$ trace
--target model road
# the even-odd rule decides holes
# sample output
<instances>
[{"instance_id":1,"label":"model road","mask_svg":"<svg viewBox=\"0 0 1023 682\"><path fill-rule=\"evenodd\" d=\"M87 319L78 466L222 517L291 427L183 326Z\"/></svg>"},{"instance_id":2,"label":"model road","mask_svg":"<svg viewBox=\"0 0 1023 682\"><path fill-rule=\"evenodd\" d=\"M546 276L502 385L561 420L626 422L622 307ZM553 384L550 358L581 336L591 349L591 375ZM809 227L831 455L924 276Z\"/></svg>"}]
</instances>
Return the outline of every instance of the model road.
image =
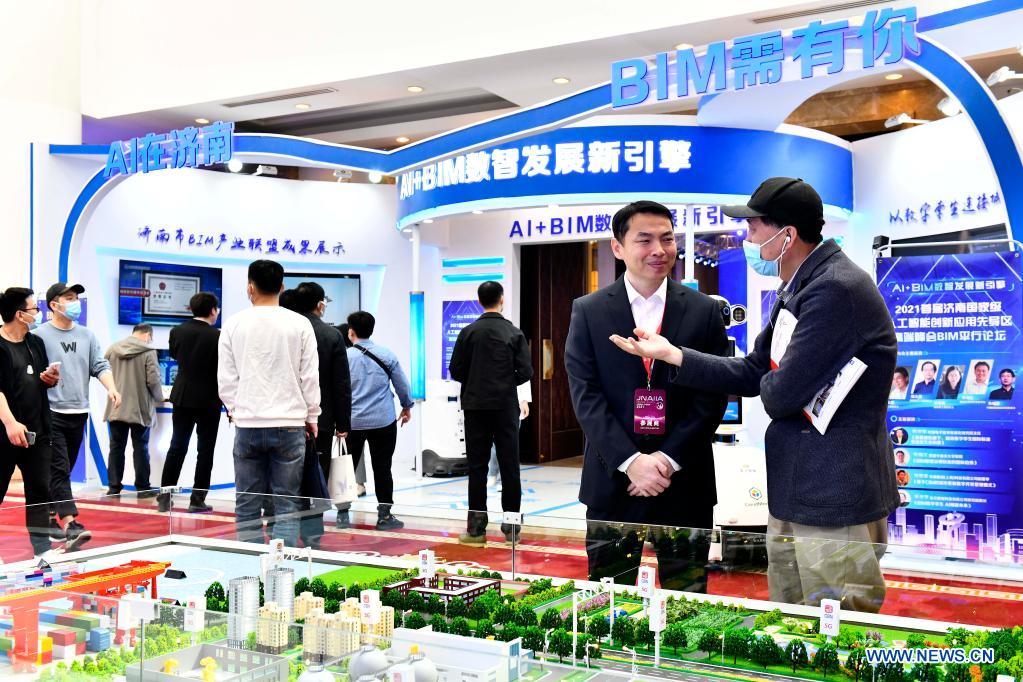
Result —
<instances>
[{"instance_id":1,"label":"model road","mask_svg":"<svg viewBox=\"0 0 1023 682\"><path fill-rule=\"evenodd\" d=\"M775 682L791 682L800 678L759 671L752 671L739 668L727 668L723 666L703 664L696 662L667 659L662 656L662 663L668 663L672 665L687 668L687 672L643 666L637 666L636 677L671 680L683 680L687 682L704 682L709 679L721 679L713 676L713 673L721 673L724 668L735 674L743 675L753 679ZM606 669L632 674L632 663L615 661L602 658L592 660L593 665ZM653 656L637 654L636 658L637 662L653 663ZM616 651L615 654L626 658L631 657L630 653ZM586 670L581 664L577 670ZM566 659L566 664L571 665L570 659ZM621 679L614 675L613 679Z\"/></svg>"}]
</instances>

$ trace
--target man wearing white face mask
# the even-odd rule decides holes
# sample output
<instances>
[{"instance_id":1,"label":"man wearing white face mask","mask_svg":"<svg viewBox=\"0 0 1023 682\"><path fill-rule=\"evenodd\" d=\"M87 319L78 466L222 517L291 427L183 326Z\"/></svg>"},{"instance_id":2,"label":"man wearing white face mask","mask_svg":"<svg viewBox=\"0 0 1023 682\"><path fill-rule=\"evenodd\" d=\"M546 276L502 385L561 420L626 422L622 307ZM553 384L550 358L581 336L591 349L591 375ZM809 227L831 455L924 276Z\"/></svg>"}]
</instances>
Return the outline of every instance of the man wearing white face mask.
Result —
<instances>
[{"instance_id":1,"label":"man wearing white face mask","mask_svg":"<svg viewBox=\"0 0 1023 682\"><path fill-rule=\"evenodd\" d=\"M817 606L822 598L840 599L844 609L878 612L884 599L885 586L878 562L887 542L887 517L899 504L891 444L887 436L886 411L897 351L893 322L871 277L854 264L833 240L822 240L823 210L821 198L810 185L798 179L779 177L764 181L745 206L724 206L725 215L749 220L749 241L744 243L747 262L758 274L780 277L783 282L770 324L757 337L753 351L744 358L724 358L674 346L661 336L636 329L637 339L611 338L622 350L675 365L674 384L760 398L771 421L765 436L769 510L768 543L770 596L773 601ZM808 424L802 409L854 356L866 364L866 369L839 408L824 435ZM798 320L780 366L772 370L771 347L775 322L782 307Z\"/></svg>"},{"instance_id":2,"label":"man wearing white face mask","mask_svg":"<svg viewBox=\"0 0 1023 682\"><path fill-rule=\"evenodd\" d=\"M80 450L89 413L89 385L91 376L97 378L106 389L110 400L116 408L121 405L121 397L116 388L109 363L104 357L98 340L90 330L78 323L83 309L78 296L86 291L82 285L57 282L47 290L46 298L50 320L32 332L43 340L50 360L61 362L60 383L49 392L52 421L52 454L50 535L51 539L84 542L92 535L77 520L79 513L72 495L70 477ZM57 523L58 516L63 523L63 528Z\"/></svg>"}]
</instances>

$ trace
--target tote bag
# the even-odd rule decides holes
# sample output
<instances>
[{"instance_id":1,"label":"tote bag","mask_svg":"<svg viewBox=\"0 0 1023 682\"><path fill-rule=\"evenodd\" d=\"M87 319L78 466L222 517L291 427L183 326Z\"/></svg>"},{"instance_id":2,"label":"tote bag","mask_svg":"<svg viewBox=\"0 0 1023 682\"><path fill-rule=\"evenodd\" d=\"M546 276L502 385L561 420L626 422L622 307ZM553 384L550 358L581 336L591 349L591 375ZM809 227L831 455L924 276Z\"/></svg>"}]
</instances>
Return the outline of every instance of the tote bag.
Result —
<instances>
[{"instance_id":1,"label":"tote bag","mask_svg":"<svg viewBox=\"0 0 1023 682\"><path fill-rule=\"evenodd\" d=\"M331 500L334 504L349 503L357 499L357 486L352 456L347 452L346 441L342 438L336 438L332 447L328 486Z\"/></svg>"}]
</instances>

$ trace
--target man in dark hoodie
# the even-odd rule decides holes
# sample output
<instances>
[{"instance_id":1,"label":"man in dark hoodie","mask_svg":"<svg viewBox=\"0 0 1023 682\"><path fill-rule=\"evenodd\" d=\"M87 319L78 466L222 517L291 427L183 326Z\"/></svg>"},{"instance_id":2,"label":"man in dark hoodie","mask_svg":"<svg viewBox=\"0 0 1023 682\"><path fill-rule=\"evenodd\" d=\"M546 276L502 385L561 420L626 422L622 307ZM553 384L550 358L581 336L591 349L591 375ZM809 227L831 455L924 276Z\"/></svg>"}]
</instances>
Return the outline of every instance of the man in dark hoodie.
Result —
<instances>
[{"instance_id":1,"label":"man in dark hoodie","mask_svg":"<svg viewBox=\"0 0 1023 682\"><path fill-rule=\"evenodd\" d=\"M110 442L108 464L108 495L119 495L122 489L126 446L129 434L132 440L136 492L139 498L154 497L159 490L151 488L148 444L155 403L164 401L156 351L152 348L153 330L149 324L137 324L130 336L115 343L107 350L105 357L110 364L115 385L122 398L119 405L108 402L104 418L108 422Z\"/></svg>"}]
</instances>

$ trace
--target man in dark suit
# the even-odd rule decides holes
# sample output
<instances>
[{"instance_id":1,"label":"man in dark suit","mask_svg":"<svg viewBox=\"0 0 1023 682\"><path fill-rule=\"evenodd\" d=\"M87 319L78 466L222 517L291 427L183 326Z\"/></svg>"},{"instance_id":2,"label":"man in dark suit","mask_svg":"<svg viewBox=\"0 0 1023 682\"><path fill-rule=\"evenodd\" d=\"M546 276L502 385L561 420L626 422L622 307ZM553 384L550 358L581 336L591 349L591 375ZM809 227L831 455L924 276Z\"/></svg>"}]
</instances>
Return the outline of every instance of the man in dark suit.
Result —
<instances>
[{"instance_id":1,"label":"man in dark suit","mask_svg":"<svg viewBox=\"0 0 1023 682\"><path fill-rule=\"evenodd\" d=\"M934 397L937 386L936 378L937 368L934 362L926 361L921 365L920 372L922 380L914 386L913 395L919 395L925 397Z\"/></svg>"},{"instance_id":2,"label":"man in dark suit","mask_svg":"<svg viewBox=\"0 0 1023 682\"><path fill-rule=\"evenodd\" d=\"M748 264L761 275L778 276L784 281L769 325L756 339L754 350L744 358L721 358L641 330L635 339L612 338L621 349L673 365L674 385L753 397L759 395L771 421L765 436L769 512L768 543L770 599L785 603L818 605L823 598L839 599L847 610L878 612L885 596L885 582L878 563L887 542L887 516L899 506L892 448L885 421L897 351L894 325L872 277L853 263L833 240L822 240L823 208L819 195L808 183L793 178L772 178L763 182L746 205L725 207L725 215L749 219L749 236L744 248ZM802 409L855 356L867 367L845 398L823 435L810 425ZM772 370L771 348L775 321L782 307L798 320L778 369Z\"/></svg>"},{"instance_id":3,"label":"man in dark suit","mask_svg":"<svg viewBox=\"0 0 1023 682\"><path fill-rule=\"evenodd\" d=\"M710 529L716 497L712 440L727 403L724 395L672 386L667 365L620 354L607 339L614 334L631 334L636 327L660 332L675 343L691 345L711 354L725 354L729 348L719 304L710 297L669 280L677 255L672 216L667 208L655 202L639 201L620 209L612 220L614 256L626 263L626 274L608 287L575 300L566 345L565 360L575 413L587 439L579 498L587 507L587 550L590 580L612 575L620 582L635 583L647 529L638 524L654 524L687 528L655 532L661 587L706 592L705 567L709 545L707 534L688 529Z\"/></svg>"},{"instance_id":4,"label":"man in dark suit","mask_svg":"<svg viewBox=\"0 0 1023 682\"><path fill-rule=\"evenodd\" d=\"M172 435L161 477L161 487L176 486L187 453L193 430L197 431L197 460L188 512L207 512L213 509L204 502L209 488L222 405L218 395L217 376L219 330L214 327L220 312L218 297L210 292L199 292L191 297L189 305L194 318L184 322L171 330L169 338L169 353L178 363L178 371L172 387L170 401L173 405ZM169 511L171 506L170 493L163 493L158 496L159 511Z\"/></svg>"},{"instance_id":5,"label":"man in dark suit","mask_svg":"<svg viewBox=\"0 0 1023 682\"><path fill-rule=\"evenodd\" d=\"M1004 368L999 372L1000 383L1000 387L989 394L989 400L996 401L1004 401L1013 400L1014 392L1015 373L1013 369L1009 368Z\"/></svg>"},{"instance_id":6,"label":"man in dark suit","mask_svg":"<svg viewBox=\"0 0 1023 682\"><path fill-rule=\"evenodd\" d=\"M466 454L469 468L467 532L459 537L459 542L473 546L485 546L487 518L486 484L491 448L495 448L502 479L502 509L506 512L520 512L521 492L519 462L519 423L520 407L516 387L531 379L533 371L527 342L522 332L500 314L504 304L503 287L496 281L486 281L478 287L478 299L485 312L479 319L462 329L453 348L449 369L452 378L461 383L461 405L464 415ZM503 523L501 527L507 541L518 540L518 527Z\"/></svg>"},{"instance_id":7,"label":"man in dark suit","mask_svg":"<svg viewBox=\"0 0 1023 682\"><path fill-rule=\"evenodd\" d=\"M320 400L321 412L318 418L318 433L314 444L325 479L329 476L332 443L336 437L346 437L351 429L351 408L352 402L350 373L347 355L347 347L338 330L322 320L327 304L331 302L321 285L315 282L302 282L296 289L296 301L299 312L309 319L316 338L319 367ZM317 546L323 534L323 523L322 514L302 518L300 534L306 546Z\"/></svg>"}]
</instances>

